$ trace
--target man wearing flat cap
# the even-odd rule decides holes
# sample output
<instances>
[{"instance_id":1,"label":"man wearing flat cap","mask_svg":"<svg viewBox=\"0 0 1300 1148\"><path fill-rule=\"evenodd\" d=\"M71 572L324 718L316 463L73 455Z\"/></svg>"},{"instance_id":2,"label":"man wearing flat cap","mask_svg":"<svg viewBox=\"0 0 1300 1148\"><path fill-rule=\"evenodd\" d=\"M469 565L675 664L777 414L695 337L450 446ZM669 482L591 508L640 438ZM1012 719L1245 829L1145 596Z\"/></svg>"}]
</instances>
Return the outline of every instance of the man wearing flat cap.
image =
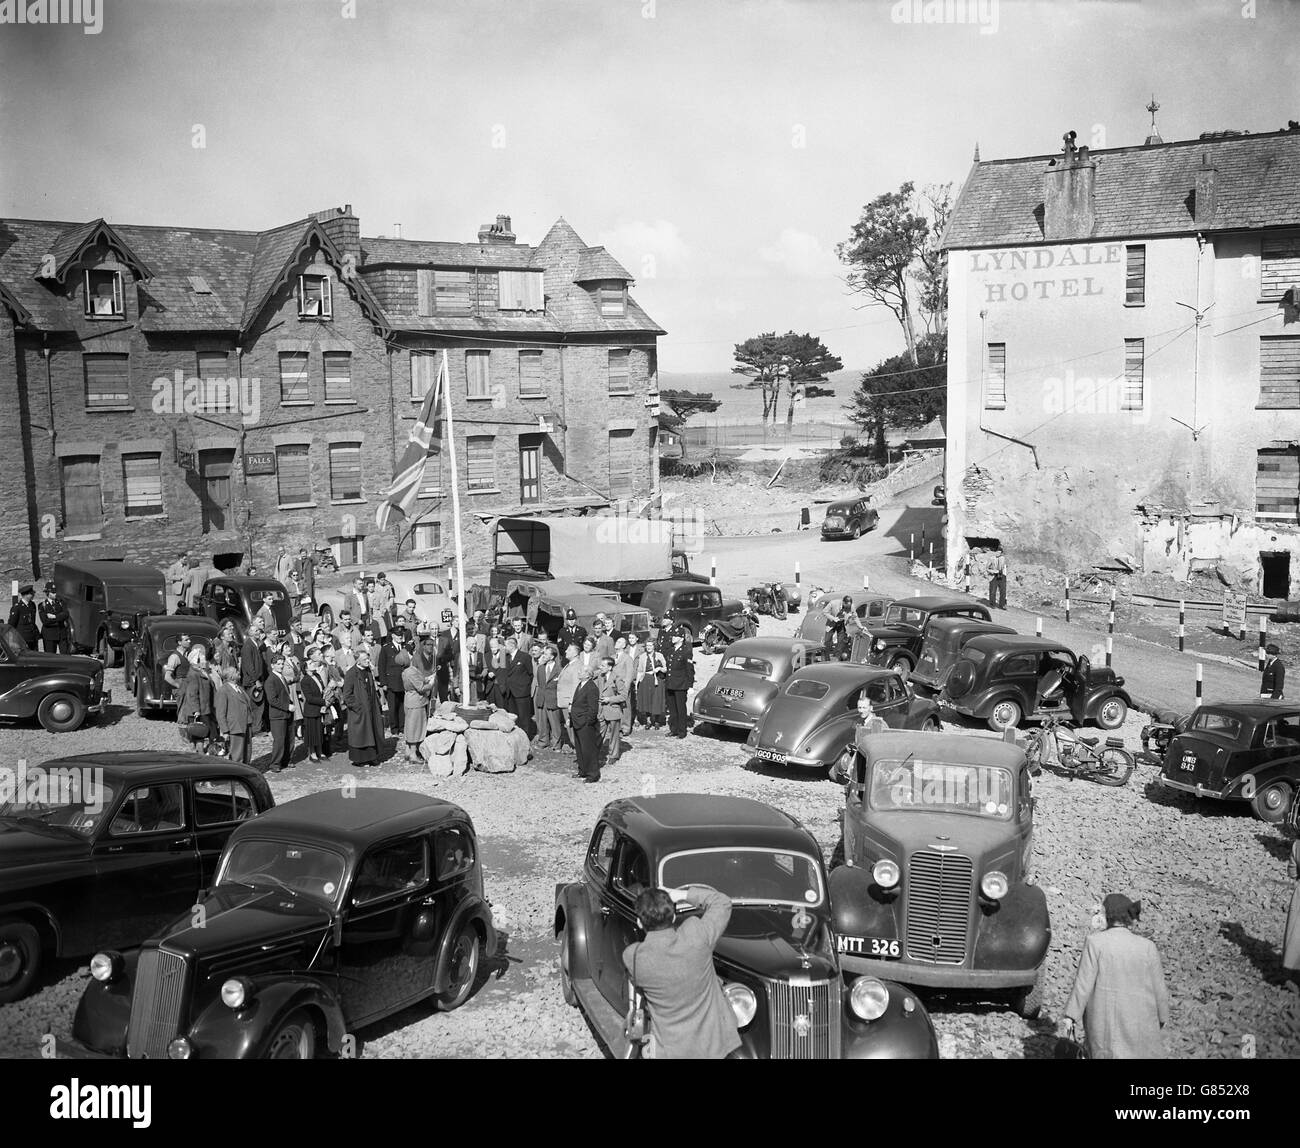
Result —
<instances>
[{"instance_id":1,"label":"man wearing flat cap","mask_svg":"<svg viewBox=\"0 0 1300 1148\"><path fill-rule=\"evenodd\" d=\"M1063 1013L1063 1022L1071 1026L1084 1025L1090 1059L1151 1059L1167 1057L1161 1030L1169 1020L1169 1000L1158 950L1152 941L1130 931L1140 916L1141 902L1113 892L1103 899L1106 928L1092 933L1086 939L1074 987Z\"/></svg>"},{"instance_id":2,"label":"man wearing flat cap","mask_svg":"<svg viewBox=\"0 0 1300 1148\"><path fill-rule=\"evenodd\" d=\"M1280 700L1283 698L1285 675L1285 667L1280 658L1280 648L1271 642L1265 649L1266 658L1261 680L1260 699Z\"/></svg>"},{"instance_id":3,"label":"man wearing flat cap","mask_svg":"<svg viewBox=\"0 0 1300 1148\"><path fill-rule=\"evenodd\" d=\"M30 584L24 584L19 589L19 600L12 606L8 621L23 639L30 650L36 650L39 633L37 622L37 609L34 599L34 587Z\"/></svg>"}]
</instances>

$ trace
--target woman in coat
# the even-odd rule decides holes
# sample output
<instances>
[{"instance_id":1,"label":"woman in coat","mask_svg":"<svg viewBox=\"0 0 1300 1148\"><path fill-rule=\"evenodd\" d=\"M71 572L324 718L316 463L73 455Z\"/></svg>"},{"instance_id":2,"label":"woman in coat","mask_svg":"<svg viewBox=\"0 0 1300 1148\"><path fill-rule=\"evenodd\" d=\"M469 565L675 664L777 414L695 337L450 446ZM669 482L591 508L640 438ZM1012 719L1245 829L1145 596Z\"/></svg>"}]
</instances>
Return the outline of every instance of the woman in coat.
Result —
<instances>
[{"instance_id":1,"label":"woman in coat","mask_svg":"<svg viewBox=\"0 0 1300 1148\"><path fill-rule=\"evenodd\" d=\"M321 715L325 696L325 676L322 655L318 646L310 646L306 652L308 664L299 684L301 693L303 738L308 750L308 761L322 761L324 754L324 745Z\"/></svg>"},{"instance_id":2,"label":"woman in coat","mask_svg":"<svg viewBox=\"0 0 1300 1148\"><path fill-rule=\"evenodd\" d=\"M664 654L652 646L647 646L643 671L637 685L637 712L642 724L648 728L662 728L665 722L666 710L666 696L665 683L667 664Z\"/></svg>"},{"instance_id":3,"label":"woman in coat","mask_svg":"<svg viewBox=\"0 0 1300 1148\"><path fill-rule=\"evenodd\" d=\"M344 676L341 697L347 716L347 735L350 761L356 766L369 767L378 766L379 753L383 743L383 707L373 675L369 650L363 647L357 654L357 662Z\"/></svg>"},{"instance_id":4,"label":"woman in coat","mask_svg":"<svg viewBox=\"0 0 1300 1148\"><path fill-rule=\"evenodd\" d=\"M427 733L428 708L436 683L436 666L426 668L423 658L416 660L402 652L396 656L396 664L403 665L402 680L404 688L404 730L406 749L406 761L420 762L419 748Z\"/></svg>"},{"instance_id":5,"label":"woman in coat","mask_svg":"<svg viewBox=\"0 0 1300 1148\"><path fill-rule=\"evenodd\" d=\"M183 741L195 752L203 753L217 734L214 718L213 693L212 681L207 671L206 650L200 645L194 645L188 655L189 669L182 680L182 691L177 713L177 719ZM204 730L200 733L190 731L191 724L195 724L195 731L200 724Z\"/></svg>"},{"instance_id":6,"label":"woman in coat","mask_svg":"<svg viewBox=\"0 0 1300 1148\"><path fill-rule=\"evenodd\" d=\"M1292 987L1300 991L1300 835L1292 844L1288 865L1288 877L1296 882L1293 890L1284 933L1282 964L1284 971L1289 975Z\"/></svg>"}]
</instances>

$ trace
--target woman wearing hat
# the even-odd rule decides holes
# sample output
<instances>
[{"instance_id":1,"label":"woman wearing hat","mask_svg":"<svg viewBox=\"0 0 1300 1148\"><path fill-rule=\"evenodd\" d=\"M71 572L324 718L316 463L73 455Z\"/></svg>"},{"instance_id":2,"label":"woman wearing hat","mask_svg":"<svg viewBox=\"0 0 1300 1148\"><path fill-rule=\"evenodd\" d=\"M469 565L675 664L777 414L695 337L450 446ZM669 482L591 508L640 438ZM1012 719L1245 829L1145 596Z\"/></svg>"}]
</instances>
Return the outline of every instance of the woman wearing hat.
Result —
<instances>
[{"instance_id":1,"label":"woman wearing hat","mask_svg":"<svg viewBox=\"0 0 1300 1148\"><path fill-rule=\"evenodd\" d=\"M1109 894L1103 900L1106 928L1087 936L1073 989L1062 1016L1067 1025L1084 1025L1090 1059L1153 1059L1167 1056L1161 1031L1169 1019L1169 1001L1159 954L1153 942L1130 931L1133 924L1138 920L1142 904L1121 894Z\"/></svg>"}]
</instances>

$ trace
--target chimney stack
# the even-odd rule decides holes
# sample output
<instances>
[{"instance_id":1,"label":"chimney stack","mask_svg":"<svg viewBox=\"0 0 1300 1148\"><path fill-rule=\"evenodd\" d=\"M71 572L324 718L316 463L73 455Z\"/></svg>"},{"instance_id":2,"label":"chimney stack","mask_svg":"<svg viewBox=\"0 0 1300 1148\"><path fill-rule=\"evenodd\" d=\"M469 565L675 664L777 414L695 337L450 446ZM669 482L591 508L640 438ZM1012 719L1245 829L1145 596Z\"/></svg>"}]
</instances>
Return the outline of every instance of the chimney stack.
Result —
<instances>
[{"instance_id":1,"label":"chimney stack","mask_svg":"<svg viewBox=\"0 0 1300 1148\"><path fill-rule=\"evenodd\" d=\"M352 204L347 204L340 208L333 208L313 213L313 217L341 254L351 254L358 265L361 260L359 219L352 213Z\"/></svg>"},{"instance_id":2,"label":"chimney stack","mask_svg":"<svg viewBox=\"0 0 1300 1148\"><path fill-rule=\"evenodd\" d=\"M1193 205L1194 209L1194 223L1198 229L1210 226L1215 212L1217 195L1216 190L1216 178L1217 170L1212 164L1209 151L1203 153L1201 166L1197 170Z\"/></svg>"},{"instance_id":3,"label":"chimney stack","mask_svg":"<svg viewBox=\"0 0 1300 1148\"><path fill-rule=\"evenodd\" d=\"M1045 238L1050 241L1080 240L1090 238L1095 222L1095 185L1096 163L1090 157L1087 145L1076 148L1074 142L1076 133L1068 132L1064 137L1065 143L1060 156L1051 161L1043 176L1044 216L1043 222Z\"/></svg>"},{"instance_id":4,"label":"chimney stack","mask_svg":"<svg viewBox=\"0 0 1300 1148\"><path fill-rule=\"evenodd\" d=\"M486 223L480 226L478 233L478 240L481 245L492 244L514 244L517 238L511 229L511 219L509 215L497 214L495 223Z\"/></svg>"}]
</instances>

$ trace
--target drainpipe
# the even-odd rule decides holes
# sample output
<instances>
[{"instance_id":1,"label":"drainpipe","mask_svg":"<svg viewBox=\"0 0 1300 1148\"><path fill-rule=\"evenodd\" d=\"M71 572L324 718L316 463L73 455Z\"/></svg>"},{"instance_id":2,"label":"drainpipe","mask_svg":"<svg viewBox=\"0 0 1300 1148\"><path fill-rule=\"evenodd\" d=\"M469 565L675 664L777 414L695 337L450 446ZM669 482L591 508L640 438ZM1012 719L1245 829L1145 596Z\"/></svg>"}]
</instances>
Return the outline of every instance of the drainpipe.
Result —
<instances>
[{"instance_id":1,"label":"drainpipe","mask_svg":"<svg viewBox=\"0 0 1300 1148\"><path fill-rule=\"evenodd\" d=\"M43 345L41 352L45 363L48 415L48 426L47 430L52 458L56 455L56 435L52 389L52 374L51 361L52 353L48 345L48 333L43 333L42 338Z\"/></svg>"}]
</instances>

